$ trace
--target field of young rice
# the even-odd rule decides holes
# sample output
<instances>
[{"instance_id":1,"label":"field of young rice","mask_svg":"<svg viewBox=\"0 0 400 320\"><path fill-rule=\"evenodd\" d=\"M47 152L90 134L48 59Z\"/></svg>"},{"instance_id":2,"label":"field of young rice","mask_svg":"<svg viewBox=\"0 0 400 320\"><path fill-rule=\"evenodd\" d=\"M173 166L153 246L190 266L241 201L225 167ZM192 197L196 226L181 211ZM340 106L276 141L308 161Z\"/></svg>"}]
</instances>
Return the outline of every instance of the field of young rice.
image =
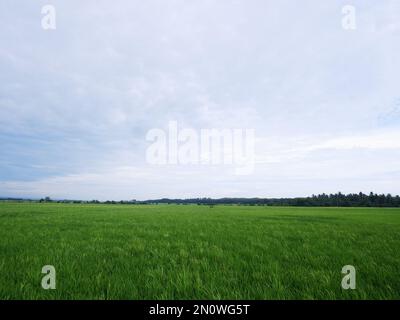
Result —
<instances>
[{"instance_id":1,"label":"field of young rice","mask_svg":"<svg viewBox=\"0 0 400 320\"><path fill-rule=\"evenodd\" d=\"M238 206L159 205L110 205L35 203L0 203L0 299L400 299L400 209L360 208L313 208ZM356 289L343 290L342 285L342 268L347 265L355 266L356 273ZM42 268L47 265L54 266L56 289L42 289Z\"/></svg>"}]
</instances>

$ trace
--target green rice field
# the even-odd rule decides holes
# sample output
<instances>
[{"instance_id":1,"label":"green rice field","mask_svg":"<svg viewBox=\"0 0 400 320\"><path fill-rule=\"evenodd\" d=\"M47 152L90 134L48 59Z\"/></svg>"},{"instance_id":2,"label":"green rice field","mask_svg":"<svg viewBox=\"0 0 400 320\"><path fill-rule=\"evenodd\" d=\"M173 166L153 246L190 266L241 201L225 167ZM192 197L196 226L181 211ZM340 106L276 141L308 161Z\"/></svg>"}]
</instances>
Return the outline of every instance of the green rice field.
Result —
<instances>
[{"instance_id":1,"label":"green rice field","mask_svg":"<svg viewBox=\"0 0 400 320\"><path fill-rule=\"evenodd\" d=\"M0 208L0 299L400 299L400 209L368 208L316 208L244 206L154 205L129 205L24 203L2 202ZM353 265L356 270L356 290L344 290L340 284L344 276L341 272L344 265ZM56 270L56 290L44 290L41 285L44 265L53 265Z\"/></svg>"}]
</instances>

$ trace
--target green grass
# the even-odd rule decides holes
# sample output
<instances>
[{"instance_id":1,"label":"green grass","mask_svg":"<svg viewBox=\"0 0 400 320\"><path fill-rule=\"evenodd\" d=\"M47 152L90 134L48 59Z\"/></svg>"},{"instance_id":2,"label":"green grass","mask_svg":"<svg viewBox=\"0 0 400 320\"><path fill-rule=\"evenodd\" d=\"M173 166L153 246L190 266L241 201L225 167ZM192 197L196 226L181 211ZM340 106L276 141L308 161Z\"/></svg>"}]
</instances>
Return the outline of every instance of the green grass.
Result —
<instances>
[{"instance_id":1,"label":"green grass","mask_svg":"<svg viewBox=\"0 0 400 320\"><path fill-rule=\"evenodd\" d=\"M0 203L0 299L400 299L400 210L369 208L299 208L228 206L154 206L89 205ZM341 270L344 265L355 265L357 272L357 290L343 290L341 286ZM57 271L57 290L43 290L41 286L41 270L44 265L53 265Z\"/></svg>"}]
</instances>

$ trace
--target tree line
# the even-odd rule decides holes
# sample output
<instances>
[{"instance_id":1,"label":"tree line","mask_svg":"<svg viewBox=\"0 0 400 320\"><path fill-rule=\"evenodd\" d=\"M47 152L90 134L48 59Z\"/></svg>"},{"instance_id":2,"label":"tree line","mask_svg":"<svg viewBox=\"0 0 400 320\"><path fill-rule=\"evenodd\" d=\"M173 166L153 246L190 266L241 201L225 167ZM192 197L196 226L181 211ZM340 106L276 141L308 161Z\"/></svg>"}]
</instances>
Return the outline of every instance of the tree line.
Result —
<instances>
[{"instance_id":1,"label":"tree line","mask_svg":"<svg viewBox=\"0 0 400 320\"><path fill-rule=\"evenodd\" d=\"M339 192L334 194L326 194L324 193L307 197L283 198L221 198L217 199L207 198L177 199L170 199L166 198L160 199L139 201L135 200L107 201L90 200L92 201L74 200L53 200L48 197L38 200L10 198L0 198L0 201L20 201L43 202L72 203L112 204L125 204L130 205L139 204L143 205L152 204L174 204L187 205L192 204L213 206L221 204L228 205L271 206L283 206L322 207L400 207L400 195L393 196L390 194L377 194L372 192L369 194L362 193L346 194Z\"/></svg>"},{"instance_id":2,"label":"tree line","mask_svg":"<svg viewBox=\"0 0 400 320\"><path fill-rule=\"evenodd\" d=\"M154 200L138 201L135 203L146 204L187 204L210 205L226 204L231 205L256 205L279 206L302 206L309 207L315 206L328 207L400 207L400 195L393 196L390 194L376 194L371 192L370 194L359 193L355 194L343 194L340 192L333 194L326 194L324 193L307 197L285 198L223 198L217 199L205 198L183 199L162 199Z\"/></svg>"}]
</instances>

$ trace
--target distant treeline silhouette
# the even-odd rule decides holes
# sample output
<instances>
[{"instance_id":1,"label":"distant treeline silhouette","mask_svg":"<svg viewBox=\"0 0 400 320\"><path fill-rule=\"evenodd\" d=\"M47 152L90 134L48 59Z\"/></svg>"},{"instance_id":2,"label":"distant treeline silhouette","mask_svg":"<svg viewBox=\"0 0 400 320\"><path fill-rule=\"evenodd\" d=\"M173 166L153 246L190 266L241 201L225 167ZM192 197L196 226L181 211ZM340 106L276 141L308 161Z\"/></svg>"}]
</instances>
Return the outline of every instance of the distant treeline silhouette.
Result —
<instances>
[{"instance_id":1,"label":"distant treeline silhouette","mask_svg":"<svg viewBox=\"0 0 400 320\"><path fill-rule=\"evenodd\" d=\"M135 203L148 204L188 204L211 205L225 204L238 205L254 205L283 206L308 206L337 207L400 207L400 196L393 196L389 194L376 194L371 192L369 195L361 193L355 194L343 194L339 192L335 194L325 194L313 195L309 197L283 198L224 198L216 199L206 198L184 199L162 199L154 200L138 201Z\"/></svg>"},{"instance_id":2,"label":"distant treeline silhouette","mask_svg":"<svg viewBox=\"0 0 400 320\"><path fill-rule=\"evenodd\" d=\"M11 198L0 198L3 201L19 201L42 202L73 203L111 204L121 204L134 205L140 204L144 205L153 204L174 204L187 205L191 204L204 205L238 205L261 206L279 206L328 207L400 207L400 195L393 196L390 194L377 194L372 192L368 195L363 193L353 194L343 194L340 192L333 194L325 194L313 195L309 197L283 198L221 198L217 199L207 198L177 199L171 199L165 198L161 199L138 201L139 200L119 201L103 201L94 200L90 201L76 200L53 200L48 197L38 200Z\"/></svg>"}]
</instances>

